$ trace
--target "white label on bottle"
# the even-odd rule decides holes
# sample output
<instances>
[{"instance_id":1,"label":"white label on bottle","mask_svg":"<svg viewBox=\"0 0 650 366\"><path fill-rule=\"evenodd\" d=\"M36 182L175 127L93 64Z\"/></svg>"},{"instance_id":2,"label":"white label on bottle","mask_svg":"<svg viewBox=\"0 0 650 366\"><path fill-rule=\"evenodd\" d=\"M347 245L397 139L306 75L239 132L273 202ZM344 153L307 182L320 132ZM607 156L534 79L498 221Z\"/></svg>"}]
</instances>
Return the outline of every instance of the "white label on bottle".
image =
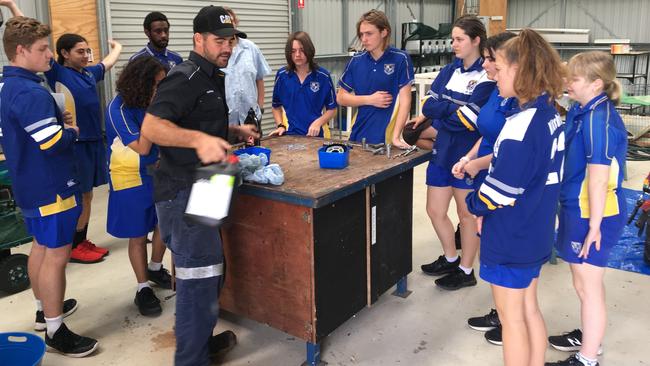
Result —
<instances>
[{"instance_id":1,"label":"white label on bottle","mask_svg":"<svg viewBox=\"0 0 650 366\"><path fill-rule=\"evenodd\" d=\"M199 180L194 183L190 194L185 212L188 214L219 220L225 218L228 214L235 180L234 176L228 175L216 174L208 180Z\"/></svg>"}]
</instances>

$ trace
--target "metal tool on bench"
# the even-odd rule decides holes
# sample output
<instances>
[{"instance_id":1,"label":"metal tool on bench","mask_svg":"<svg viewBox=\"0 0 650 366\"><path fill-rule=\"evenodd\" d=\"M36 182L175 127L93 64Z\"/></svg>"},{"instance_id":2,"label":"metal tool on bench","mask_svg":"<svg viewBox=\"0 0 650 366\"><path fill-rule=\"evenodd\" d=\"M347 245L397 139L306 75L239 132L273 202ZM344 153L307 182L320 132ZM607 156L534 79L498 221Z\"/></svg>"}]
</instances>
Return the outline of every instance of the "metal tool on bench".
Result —
<instances>
[{"instance_id":1,"label":"metal tool on bench","mask_svg":"<svg viewBox=\"0 0 650 366\"><path fill-rule=\"evenodd\" d=\"M393 158L401 157L405 157L412 154L413 153L419 151L419 148L416 146L411 146L411 147L404 151L392 157Z\"/></svg>"}]
</instances>

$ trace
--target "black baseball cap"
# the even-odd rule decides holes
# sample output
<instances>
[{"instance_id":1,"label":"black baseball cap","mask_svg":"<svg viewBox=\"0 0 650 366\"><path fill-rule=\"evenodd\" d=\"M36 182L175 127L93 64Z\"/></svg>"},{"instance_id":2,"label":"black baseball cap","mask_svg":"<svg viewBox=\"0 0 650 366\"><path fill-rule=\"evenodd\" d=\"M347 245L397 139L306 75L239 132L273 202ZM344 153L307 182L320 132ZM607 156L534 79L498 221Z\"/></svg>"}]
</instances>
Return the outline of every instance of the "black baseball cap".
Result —
<instances>
[{"instance_id":1,"label":"black baseball cap","mask_svg":"<svg viewBox=\"0 0 650 366\"><path fill-rule=\"evenodd\" d=\"M202 8L193 20L193 29L194 33L204 33L208 32L220 37L225 37L236 36L242 38L247 38L246 34L234 28L231 17L227 11L223 7L210 5Z\"/></svg>"}]
</instances>

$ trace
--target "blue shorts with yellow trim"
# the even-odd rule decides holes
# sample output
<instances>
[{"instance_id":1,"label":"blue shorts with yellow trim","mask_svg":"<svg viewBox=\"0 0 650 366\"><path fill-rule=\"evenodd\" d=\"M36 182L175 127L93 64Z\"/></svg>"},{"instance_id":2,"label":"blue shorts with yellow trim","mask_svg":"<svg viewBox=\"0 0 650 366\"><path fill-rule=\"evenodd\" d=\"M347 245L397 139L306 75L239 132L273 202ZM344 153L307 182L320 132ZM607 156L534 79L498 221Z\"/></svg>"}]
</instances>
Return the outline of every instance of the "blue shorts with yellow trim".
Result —
<instances>
[{"instance_id":1,"label":"blue shorts with yellow trim","mask_svg":"<svg viewBox=\"0 0 650 366\"><path fill-rule=\"evenodd\" d=\"M73 207L61 212L56 213L45 216L32 217L26 216L24 218L27 230L34 238L38 244L54 249L67 245L72 243L76 228L77 222L82 210L80 197L75 197L77 204Z\"/></svg>"},{"instance_id":2,"label":"blue shorts with yellow trim","mask_svg":"<svg viewBox=\"0 0 650 366\"><path fill-rule=\"evenodd\" d=\"M518 289L523 289L528 288L534 279L539 277L541 269L541 265L530 267L518 268L520 267L512 267L505 265L489 265L481 263L480 268L480 278L491 284L507 288Z\"/></svg>"},{"instance_id":3,"label":"blue shorts with yellow trim","mask_svg":"<svg viewBox=\"0 0 650 366\"><path fill-rule=\"evenodd\" d=\"M110 190L109 193L107 219L107 232L112 235L119 238L135 238L145 236L154 229L157 224L157 219L155 206L153 196L153 183L151 179L145 179L141 186L116 191Z\"/></svg>"},{"instance_id":4,"label":"blue shorts with yellow trim","mask_svg":"<svg viewBox=\"0 0 650 366\"><path fill-rule=\"evenodd\" d=\"M450 187L461 189L473 189L473 179L468 177L461 179L456 178L451 174L451 170L437 165L430 161L427 168L426 177L426 185L436 187Z\"/></svg>"},{"instance_id":5,"label":"blue shorts with yellow trim","mask_svg":"<svg viewBox=\"0 0 650 366\"><path fill-rule=\"evenodd\" d=\"M611 250L618 242L622 234L626 221L626 215L624 212L617 215L603 218L601 224L601 239L600 250L596 250L595 245L592 245L586 259L578 257L583 245L584 240L589 230L589 219L581 218L579 209L572 209L561 207L559 215L559 226L557 240L555 246L560 257L567 262L576 264L587 263L600 267L606 267Z\"/></svg>"},{"instance_id":6,"label":"blue shorts with yellow trim","mask_svg":"<svg viewBox=\"0 0 650 366\"><path fill-rule=\"evenodd\" d=\"M79 181L80 181L80 189L82 193L90 192L95 187L103 185L107 183L107 171L104 142L100 141L77 141L74 145L74 152L77 165Z\"/></svg>"}]
</instances>

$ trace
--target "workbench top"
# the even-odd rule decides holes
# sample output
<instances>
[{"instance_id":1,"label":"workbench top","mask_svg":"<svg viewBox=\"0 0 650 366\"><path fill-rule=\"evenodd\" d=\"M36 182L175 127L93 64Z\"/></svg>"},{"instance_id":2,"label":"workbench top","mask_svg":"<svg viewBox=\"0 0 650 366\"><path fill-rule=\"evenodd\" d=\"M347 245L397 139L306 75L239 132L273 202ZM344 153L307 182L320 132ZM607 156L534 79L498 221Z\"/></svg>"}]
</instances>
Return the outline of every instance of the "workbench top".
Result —
<instances>
[{"instance_id":1,"label":"workbench top","mask_svg":"<svg viewBox=\"0 0 650 366\"><path fill-rule=\"evenodd\" d=\"M313 208L318 208L400 173L410 169L429 160L431 151L423 150L415 152L408 156L388 159L385 155L374 155L370 152L362 150L361 146L354 146L350 151L349 166L344 169L320 169L318 158L318 150L327 140L320 138L301 136L283 136L262 140L261 145L271 149L270 163L276 163L280 165L284 173L285 181L281 186L265 185L246 183L241 186L240 193L256 196ZM391 153L394 157L403 150L393 148Z\"/></svg>"}]
</instances>

